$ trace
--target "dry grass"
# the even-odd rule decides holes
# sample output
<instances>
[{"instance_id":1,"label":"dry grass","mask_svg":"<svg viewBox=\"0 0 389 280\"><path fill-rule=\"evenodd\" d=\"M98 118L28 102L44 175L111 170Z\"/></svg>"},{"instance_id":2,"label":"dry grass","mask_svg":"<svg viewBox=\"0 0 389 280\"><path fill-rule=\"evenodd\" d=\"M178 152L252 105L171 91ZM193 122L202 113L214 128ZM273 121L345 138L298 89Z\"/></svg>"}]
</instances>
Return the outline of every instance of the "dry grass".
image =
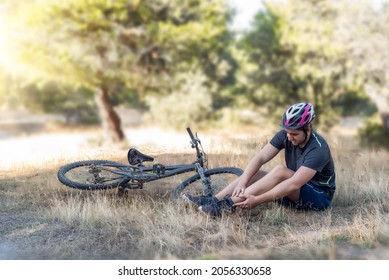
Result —
<instances>
[{"instance_id":1,"label":"dry grass","mask_svg":"<svg viewBox=\"0 0 389 280\"><path fill-rule=\"evenodd\" d=\"M295 259L389 259L389 177L388 152L361 150L341 141L332 141L333 153L336 164L338 188L331 209L324 212L295 212L273 204L263 205L250 212L241 211L215 219L203 215L181 201L172 200L169 193L181 179L177 177L140 190L133 190L126 196L120 198L114 190L89 192L70 189L60 184L56 178L56 172L68 159L60 158L38 165L18 164L0 175L0 259L6 259ZM241 138L232 138L220 132L221 137L207 142L205 148L209 153L210 166L233 166L244 167L248 160L265 142L265 138L259 139L249 135ZM171 150L157 154L157 161L165 163L190 162L193 155ZM119 161L125 161L125 150L120 148L114 153L100 153L98 157ZM265 167L270 169L276 162ZM282 161L281 157L275 161Z\"/></svg>"}]
</instances>

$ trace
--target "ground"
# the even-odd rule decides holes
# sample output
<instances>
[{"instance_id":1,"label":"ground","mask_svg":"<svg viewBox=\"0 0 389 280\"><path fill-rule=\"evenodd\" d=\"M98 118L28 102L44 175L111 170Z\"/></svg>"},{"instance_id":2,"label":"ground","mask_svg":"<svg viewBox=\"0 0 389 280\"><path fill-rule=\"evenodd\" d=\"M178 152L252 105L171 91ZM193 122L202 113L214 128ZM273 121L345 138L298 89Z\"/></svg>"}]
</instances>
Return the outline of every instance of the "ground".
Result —
<instances>
[{"instance_id":1,"label":"ground","mask_svg":"<svg viewBox=\"0 0 389 280\"><path fill-rule=\"evenodd\" d=\"M56 172L61 165L77 159L106 158L125 161L128 147L137 147L143 152L157 156L157 160L186 160L189 148L189 139L186 133L139 125L140 116L122 112L122 117L128 120L138 118L136 123L129 121L124 125L128 142L117 146L105 146L100 135L99 128L63 127L58 116L19 114L0 114L0 225L0 259L84 259L205 258L281 258L326 259L330 258L351 259L389 259L388 214L385 197L387 190L385 163L388 157L384 154L359 151L345 154L342 147L350 151L356 148L352 145L339 144L336 139L331 139L331 144L338 146L334 155L343 165L339 172L344 188L340 192L333 210L323 215L317 213L299 214L272 207L264 207L248 216L242 214L219 221L210 221L189 209L178 209L162 193L143 191L135 192L131 202L117 198L114 191L102 196L77 192L59 184L56 178ZM257 139L243 133L237 134L228 147L223 147L232 131L213 133L199 131L204 146L212 149L211 160L217 164L225 164L243 167L249 158L248 152L259 148ZM352 136L359 121L350 119L343 122L342 133L347 136ZM221 243L226 250L219 251L212 248L220 248ZM182 218L181 223L177 223L177 214ZM141 207L145 204L151 206L146 210ZM139 244L143 244L144 249L139 249ZM365 172L368 176L358 177ZM85 218L89 225L83 224ZM94 217L97 211L100 216ZM105 225L107 219L111 222Z\"/></svg>"}]
</instances>

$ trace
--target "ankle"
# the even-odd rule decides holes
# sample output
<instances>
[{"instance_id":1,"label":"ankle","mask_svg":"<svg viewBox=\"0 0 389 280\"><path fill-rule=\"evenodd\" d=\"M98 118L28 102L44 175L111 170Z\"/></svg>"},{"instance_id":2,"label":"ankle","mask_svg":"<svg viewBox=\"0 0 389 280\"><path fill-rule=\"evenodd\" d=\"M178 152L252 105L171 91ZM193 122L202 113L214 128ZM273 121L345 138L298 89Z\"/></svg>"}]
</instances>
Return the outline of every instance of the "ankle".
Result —
<instances>
[{"instance_id":1,"label":"ankle","mask_svg":"<svg viewBox=\"0 0 389 280\"><path fill-rule=\"evenodd\" d=\"M239 203L244 201L245 199L240 197L234 196L236 197L230 197L232 202L235 204L235 203Z\"/></svg>"}]
</instances>

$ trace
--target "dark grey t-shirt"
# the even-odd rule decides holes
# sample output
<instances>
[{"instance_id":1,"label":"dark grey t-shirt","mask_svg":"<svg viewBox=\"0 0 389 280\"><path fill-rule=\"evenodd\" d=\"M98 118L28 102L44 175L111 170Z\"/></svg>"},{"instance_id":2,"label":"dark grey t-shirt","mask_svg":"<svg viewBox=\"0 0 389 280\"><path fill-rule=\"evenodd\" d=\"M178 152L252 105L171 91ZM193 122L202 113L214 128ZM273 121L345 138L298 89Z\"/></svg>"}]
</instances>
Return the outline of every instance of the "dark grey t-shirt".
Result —
<instances>
[{"instance_id":1,"label":"dark grey t-shirt","mask_svg":"<svg viewBox=\"0 0 389 280\"><path fill-rule=\"evenodd\" d=\"M314 131L313 131L307 144L302 148L295 146L289 141L285 130L280 130L269 143L279 150L285 149L285 159L287 167L295 172L300 166L304 166L316 170L317 172L309 182L320 187L327 187L335 189L335 170L333 161L329 147L325 139Z\"/></svg>"}]
</instances>

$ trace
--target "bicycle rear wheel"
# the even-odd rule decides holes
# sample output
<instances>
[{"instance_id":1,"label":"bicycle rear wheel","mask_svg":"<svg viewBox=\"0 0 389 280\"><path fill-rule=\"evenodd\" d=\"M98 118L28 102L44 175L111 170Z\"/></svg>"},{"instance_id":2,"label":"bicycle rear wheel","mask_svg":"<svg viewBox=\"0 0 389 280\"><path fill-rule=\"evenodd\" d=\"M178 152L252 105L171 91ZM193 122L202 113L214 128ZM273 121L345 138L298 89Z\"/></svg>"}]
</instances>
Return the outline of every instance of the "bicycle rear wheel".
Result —
<instances>
[{"instance_id":1,"label":"bicycle rear wheel","mask_svg":"<svg viewBox=\"0 0 389 280\"><path fill-rule=\"evenodd\" d=\"M211 181L211 183L213 194L216 194L243 173L243 170L233 167L222 167L218 168L211 169L206 171L205 174ZM204 195L205 190L199 174L197 174L184 181L174 190L173 194L173 198L177 198L182 195L184 191L196 196L200 195Z\"/></svg>"},{"instance_id":2,"label":"bicycle rear wheel","mask_svg":"<svg viewBox=\"0 0 389 280\"><path fill-rule=\"evenodd\" d=\"M128 166L117 162L104 160L89 160L87 161L81 161L68 164L60 168L57 175L60 182L67 186L78 189L82 189L93 190L115 188L128 181L128 176L113 173L116 171L122 172L128 170Z\"/></svg>"}]
</instances>

